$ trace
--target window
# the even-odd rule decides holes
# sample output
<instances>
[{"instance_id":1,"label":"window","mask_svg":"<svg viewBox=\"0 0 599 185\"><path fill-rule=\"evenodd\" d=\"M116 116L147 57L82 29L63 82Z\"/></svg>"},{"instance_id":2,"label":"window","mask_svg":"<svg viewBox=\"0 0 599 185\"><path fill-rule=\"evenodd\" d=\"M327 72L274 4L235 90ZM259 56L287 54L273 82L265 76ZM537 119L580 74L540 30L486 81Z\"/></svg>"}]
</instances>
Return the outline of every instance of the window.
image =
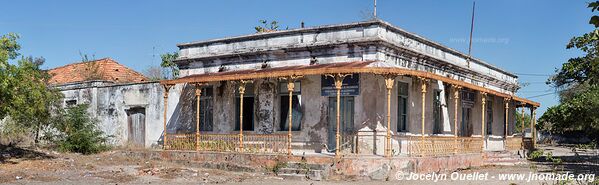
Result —
<instances>
[{"instance_id":1,"label":"window","mask_svg":"<svg viewBox=\"0 0 599 185\"><path fill-rule=\"evenodd\" d=\"M461 127L461 131L460 136L467 137L471 137L472 135L473 129L472 131L471 112L472 108L464 107L462 107L462 116Z\"/></svg>"},{"instance_id":2,"label":"window","mask_svg":"<svg viewBox=\"0 0 599 185\"><path fill-rule=\"evenodd\" d=\"M493 113L493 102L491 101L487 101L485 105L486 107L485 119L486 125L486 131L487 135L492 135L492 131Z\"/></svg>"},{"instance_id":3,"label":"window","mask_svg":"<svg viewBox=\"0 0 599 185\"><path fill-rule=\"evenodd\" d=\"M408 128L407 129L408 117L408 83L400 82L398 82L398 117L398 122L397 131L400 132L407 132Z\"/></svg>"},{"instance_id":4,"label":"window","mask_svg":"<svg viewBox=\"0 0 599 185\"><path fill-rule=\"evenodd\" d=\"M303 115L301 109L301 82L294 82L294 89L292 93L292 106L291 104L292 110L292 131L301 131L301 121ZM279 83L280 103L280 130L285 131L289 130L289 95L287 87L287 83Z\"/></svg>"},{"instance_id":5,"label":"window","mask_svg":"<svg viewBox=\"0 0 599 185\"><path fill-rule=\"evenodd\" d=\"M202 89L202 93L200 97L200 131L213 131L213 88L211 87L203 87Z\"/></svg>"},{"instance_id":6,"label":"window","mask_svg":"<svg viewBox=\"0 0 599 185\"><path fill-rule=\"evenodd\" d=\"M77 105L77 100L69 100L65 101L65 103L66 107L72 107L76 105Z\"/></svg>"},{"instance_id":7,"label":"window","mask_svg":"<svg viewBox=\"0 0 599 185\"><path fill-rule=\"evenodd\" d=\"M433 131L434 134L440 134L442 131L442 110L441 95L442 95L440 90L435 90L433 94L433 116L434 120Z\"/></svg>"},{"instance_id":8,"label":"window","mask_svg":"<svg viewBox=\"0 0 599 185\"><path fill-rule=\"evenodd\" d=\"M242 121L244 131L253 131L254 129L254 104L253 89L254 89L252 84L246 84L245 87L246 88L245 93L243 99L243 123ZM239 130L239 126L240 104L240 97L238 96L236 97L235 110L235 130L237 131ZM239 95L238 92L237 95Z\"/></svg>"}]
</instances>

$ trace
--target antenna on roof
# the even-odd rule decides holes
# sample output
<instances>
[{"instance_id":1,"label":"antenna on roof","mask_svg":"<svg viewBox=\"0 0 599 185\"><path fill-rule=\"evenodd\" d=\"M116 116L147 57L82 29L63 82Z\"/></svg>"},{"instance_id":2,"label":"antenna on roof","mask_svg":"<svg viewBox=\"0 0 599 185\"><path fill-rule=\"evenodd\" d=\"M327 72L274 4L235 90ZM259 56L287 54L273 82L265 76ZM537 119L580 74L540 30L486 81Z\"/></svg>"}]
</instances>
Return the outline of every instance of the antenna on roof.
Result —
<instances>
[{"instance_id":1,"label":"antenna on roof","mask_svg":"<svg viewBox=\"0 0 599 185\"><path fill-rule=\"evenodd\" d=\"M473 1L472 15L471 24L470 36L469 40L470 38L469 44L468 57L471 58L472 42L473 32L474 28L475 12L475 1Z\"/></svg>"},{"instance_id":2,"label":"antenna on roof","mask_svg":"<svg viewBox=\"0 0 599 185\"><path fill-rule=\"evenodd\" d=\"M376 19L377 17L377 11L376 2L378 1L374 0L374 5L373 18Z\"/></svg>"}]
</instances>

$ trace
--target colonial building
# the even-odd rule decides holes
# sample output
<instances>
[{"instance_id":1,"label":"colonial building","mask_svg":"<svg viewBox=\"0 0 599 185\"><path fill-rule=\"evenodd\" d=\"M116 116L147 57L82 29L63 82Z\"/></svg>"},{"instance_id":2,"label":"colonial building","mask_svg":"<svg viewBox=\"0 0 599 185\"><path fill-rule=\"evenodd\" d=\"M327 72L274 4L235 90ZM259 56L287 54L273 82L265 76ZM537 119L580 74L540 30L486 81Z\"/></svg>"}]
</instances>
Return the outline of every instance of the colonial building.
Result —
<instances>
[{"instance_id":1,"label":"colonial building","mask_svg":"<svg viewBox=\"0 0 599 185\"><path fill-rule=\"evenodd\" d=\"M498 67L396 27L384 21L374 21L296 29L178 44L180 57L175 61L181 70L181 78L159 82L164 88L164 114L162 118L163 142L165 150L189 150L252 153L271 153L287 155L309 154L339 157L357 155L386 156L448 156L466 153L479 154L485 151L518 150L530 145L519 130L535 130L515 127L515 112L527 110L533 113L540 104L514 95L519 88L517 76Z\"/></svg>"}]
</instances>

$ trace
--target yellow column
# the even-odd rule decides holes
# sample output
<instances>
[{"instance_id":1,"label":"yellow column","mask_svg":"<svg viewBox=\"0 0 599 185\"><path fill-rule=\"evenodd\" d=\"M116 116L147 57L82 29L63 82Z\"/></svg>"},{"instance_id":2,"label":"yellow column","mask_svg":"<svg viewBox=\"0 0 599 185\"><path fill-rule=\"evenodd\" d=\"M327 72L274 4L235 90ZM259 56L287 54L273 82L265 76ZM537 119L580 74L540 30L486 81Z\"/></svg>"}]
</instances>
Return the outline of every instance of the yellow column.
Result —
<instances>
[{"instance_id":1,"label":"yellow column","mask_svg":"<svg viewBox=\"0 0 599 185\"><path fill-rule=\"evenodd\" d=\"M198 83L196 84L195 85L196 107L196 151L199 151L200 149L200 106L201 88L201 84Z\"/></svg>"},{"instance_id":2,"label":"yellow column","mask_svg":"<svg viewBox=\"0 0 599 185\"><path fill-rule=\"evenodd\" d=\"M242 152L243 152L243 101L245 90L245 84L246 82L242 80L239 84L240 103L239 112L239 132L240 130L239 137L239 151Z\"/></svg>"},{"instance_id":3,"label":"yellow column","mask_svg":"<svg viewBox=\"0 0 599 185\"><path fill-rule=\"evenodd\" d=\"M291 150L292 132L292 97L294 88L294 84L295 85L291 77L288 80L288 85L287 83L289 96L288 118L289 116L288 135L288 155L291 155Z\"/></svg>"},{"instance_id":4,"label":"yellow column","mask_svg":"<svg viewBox=\"0 0 599 185\"><path fill-rule=\"evenodd\" d=\"M338 157L339 157L340 145L340 92L342 87L343 77L342 78L339 74L335 79L335 87L337 91L336 96L336 145L335 156Z\"/></svg>"},{"instance_id":5,"label":"yellow column","mask_svg":"<svg viewBox=\"0 0 599 185\"><path fill-rule=\"evenodd\" d=\"M524 109L525 105L524 103L521 107L521 118L520 116L521 122L521 149L524 149L524 140L525 136L524 138L525 133L524 128L525 130L524 121ZM522 105L522 102L521 103Z\"/></svg>"},{"instance_id":6,"label":"yellow column","mask_svg":"<svg viewBox=\"0 0 599 185\"><path fill-rule=\"evenodd\" d=\"M393 87L395 78L395 76L390 75L386 75L388 76L385 76L385 83L387 90L387 130L386 137L385 154L386 158L391 156L391 147L392 149L391 140L391 131L390 127L391 123L391 91Z\"/></svg>"},{"instance_id":7,"label":"yellow column","mask_svg":"<svg viewBox=\"0 0 599 185\"><path fill-rule=\"evenodd\" d=\"M163 122L164 130L163 145L163 149L168 149L167 128L167 117L168 99L168 94L171 87L171 85L163 85L165 91L164 92L164 114L164 118Z\"/></svg>"},{"instance_id":8,"label":"yellow column","mask_svg":"<svg viewBox=\"0 0 599 185\"><path fill-rule=\"evenodd\" d=\"M481 134L482 142L481 151L483 151L485 147L485 132L486 132L485 128L486 124L485 120L486 108L486 97L487 93L485 92L481 92L481 105L482 103L481 110Z\"/></svg>"},{"instance_id":9,"label":"yellow column","mask_svg":"<svg viewBox=\"0 0 599 185\"><path fill-rule=\"evenodd\" d=\"M458 108L459 96L461 88L460 86L456 86L454 85L454 107L454 153L457 153L458 151L458 141L457 143L458 137Z\"/></svg>"},{"instance_id":10,"label":"yellow column","mask_svg":"<svg viewBox=\"0 0 599 185\"><path fill-rule=\"evenodd\" d=\"M524 121L524 112L525 114L524 109L525 106L523 104L521 107L521 118L520 116L521 120L521 130L522 138L524 138L524 128L525 130Z\"/></svg>"},{"instance_id":11,"label":"yellow column","mask_svg":"<svg viewBox=\"0 0 599 185\"><path fill-rule=\"evenodd\" d=\"M508 134L509 130L509 105L510 99L508 98L504 98L505 108L505 132L504 137L506 141L507 139L507 137L509 133Z\"/></svg>"},{"instance_id":12,"label":"yellow column","mask_svg":"<svg viewBox=\"0 0 599 185\"><path fill-rule=\"evenodd\" d=\"M422 140L424 140L425 134L425 111L426 95L427 83L426 79L422 78L421 79L421 96L422 100L421 115L421 128Z\"/></svg>"},{"instance_id":13,"label":"yellow column","mask_svg":"<svg viewBox=\"0 0 599 185\"><path fill-rule=\"evenodd\" d=\"M534 150L536 143L536 126L535 128L536 122L536 107L533 106L532 109L531 122L531 126L532 142L532 147Z\"/></svg>"},{"instance_id":14,"label":"yellow column","mask_svg":"<svg viewBox=\"0 0 599 185\"><path fill-rule=\"evenodd\" d=\"M334 78L334 83L336 91L336 119L336 144L335 155L336 157L340 157L339 153L340 151L340 97L343 80L345 77L350 75L352 74L338 74L340 73L333 75L329 74L325 76Z\"/></svg>"}]
</instances>

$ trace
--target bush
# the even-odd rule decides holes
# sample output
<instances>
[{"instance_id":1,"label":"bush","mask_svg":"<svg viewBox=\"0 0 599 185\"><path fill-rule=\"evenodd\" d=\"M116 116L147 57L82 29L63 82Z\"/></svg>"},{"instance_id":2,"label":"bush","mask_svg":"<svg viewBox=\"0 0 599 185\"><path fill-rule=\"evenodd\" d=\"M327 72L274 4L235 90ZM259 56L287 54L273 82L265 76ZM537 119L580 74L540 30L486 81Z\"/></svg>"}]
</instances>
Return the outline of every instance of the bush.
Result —
<instances>
[{"instance_id":1,"label":"bush","mask_svg":"<svg viewBox=\"0 0 599 185\"><path fill-rule=\"evenodd\" d=\"M58 149L62 151L75 152L85 154L92 154L108 150L109 148L106 142L109 136L104 136L103 132L96 127L97 120L90 116L87 111L89 105L83 104L68 108L60 114L63 114L58 117L57 124L55 127L58 131L58 135L54 135Z\"/></svg>"}]
</instances>

